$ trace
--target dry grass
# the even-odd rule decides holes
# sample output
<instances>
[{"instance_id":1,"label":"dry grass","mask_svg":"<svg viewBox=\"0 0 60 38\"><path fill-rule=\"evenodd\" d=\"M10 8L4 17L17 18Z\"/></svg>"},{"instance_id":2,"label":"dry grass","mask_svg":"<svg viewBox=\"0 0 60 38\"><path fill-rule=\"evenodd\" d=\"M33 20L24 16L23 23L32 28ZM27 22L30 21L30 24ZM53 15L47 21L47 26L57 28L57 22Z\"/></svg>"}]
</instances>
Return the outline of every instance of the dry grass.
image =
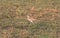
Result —
<instances>
[{"instance_id":1,"label":"dry grass","mask_svg":"<svg viewBox=\"0 0 60 38\"><path fill-rule=\"evenodd\" d=\"M60 0L55 1L57 0L0 0L0 38L60 38L58 33L60 32L60 10L59 12L60 8ZM28 20L27 19L27 15L28 15L32 18L38 19L32 23Z\"/></svg>"}]
</instances>

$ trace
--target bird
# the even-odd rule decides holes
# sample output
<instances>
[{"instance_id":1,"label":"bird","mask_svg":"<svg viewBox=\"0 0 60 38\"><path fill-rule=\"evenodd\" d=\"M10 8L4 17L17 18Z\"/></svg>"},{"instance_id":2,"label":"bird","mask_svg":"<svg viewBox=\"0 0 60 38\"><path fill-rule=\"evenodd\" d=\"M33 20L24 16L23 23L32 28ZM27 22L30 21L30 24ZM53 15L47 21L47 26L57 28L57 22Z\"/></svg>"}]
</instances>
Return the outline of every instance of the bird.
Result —
<instances>
[{"instance_id":1,"label":"bird","mask_svg":"<svg viewBox=\"0 0 60 38\"><path fill-rule=\"evenodd\" d=\"M32 24L33 22L33 21L37 20L33 18L28 15L27 16L27 20L31 22Z\"/></svg>"}]
</instances>

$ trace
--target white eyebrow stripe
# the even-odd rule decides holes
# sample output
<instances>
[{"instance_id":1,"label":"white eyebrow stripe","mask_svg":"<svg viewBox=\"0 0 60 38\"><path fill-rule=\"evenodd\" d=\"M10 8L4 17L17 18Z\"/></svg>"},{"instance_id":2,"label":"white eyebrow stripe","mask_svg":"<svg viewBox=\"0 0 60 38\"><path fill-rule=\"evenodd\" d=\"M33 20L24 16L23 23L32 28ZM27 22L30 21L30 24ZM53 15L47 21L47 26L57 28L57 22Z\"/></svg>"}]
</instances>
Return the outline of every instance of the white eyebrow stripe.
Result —
<instances>
[{"instance_id":1,"label":"white eyebrow stripe","mask_svg":"<svg viewBox=\"0 0 60 38\"><path fill-rule=\"evenodd\" d=\"M27 20L33 23L34 20L37 20L29 16L27 16Z\"/></svg>"}]
</instances>

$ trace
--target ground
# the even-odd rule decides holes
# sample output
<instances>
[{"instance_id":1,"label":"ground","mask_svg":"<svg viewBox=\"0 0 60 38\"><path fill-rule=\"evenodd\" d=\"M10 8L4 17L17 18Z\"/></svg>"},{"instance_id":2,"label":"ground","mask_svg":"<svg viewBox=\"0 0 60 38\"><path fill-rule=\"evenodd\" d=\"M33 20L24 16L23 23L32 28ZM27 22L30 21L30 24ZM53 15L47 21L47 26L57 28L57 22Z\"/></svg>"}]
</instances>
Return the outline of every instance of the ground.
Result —
<instances>
[{"instance_id":1,"label":"ground","mask_svg":"<svg viewBox=\"0 0 60 38\"><path fill-rule=\"evenodd\" d=\"M0 0L0 38L60 38L60 33L59 35L60 31L60 0ZM32 23L28 20L27 19L27 15L31 16L31 18L33 18L38 19L32 22L34 23Z\"/></svg>"}]
</instances>

